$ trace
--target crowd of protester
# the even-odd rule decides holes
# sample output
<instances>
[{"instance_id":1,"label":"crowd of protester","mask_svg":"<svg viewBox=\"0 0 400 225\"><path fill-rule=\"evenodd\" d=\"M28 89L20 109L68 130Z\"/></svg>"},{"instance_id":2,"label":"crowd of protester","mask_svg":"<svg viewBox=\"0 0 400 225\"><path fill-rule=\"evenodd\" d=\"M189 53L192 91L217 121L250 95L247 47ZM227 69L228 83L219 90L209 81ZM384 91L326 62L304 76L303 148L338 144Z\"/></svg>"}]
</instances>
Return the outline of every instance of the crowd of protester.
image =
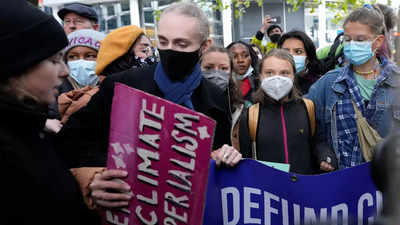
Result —
<instances>
[{"instance_id":1,"label":"crowd of protester","mask_svg":"<svg viewBox=\"0 0 400 225\"><path fill-rule=\"evenodd\" d=\"M99 224L100 218L97 209L127 206L132 196L131 187L120 179L127 177L127 171L106 169L111 108L115 83L119 82L207 115L217 122L211 154L217 165L234 167L244 158L290 164L290 172L301 174L318 174L351 167L373 160L386 160L388 148L393 149L398 138L389 137L400 130L400 70L392 61L389 32L395 25L393 10L383 4L369 5L354 10L345 18L339 44L330 46L323 57L318 53L311 38L301 30L285 31L268 15L250 43L238 40L225 47L213 45L207 16L194 3L176 3L163 10L157 25L157 40L155 45L141 28L133 25L118 28L107 34L98 31L98 16L90 6L74 2L57 12L65 29L52 17L23 0L1 2L0 18L3 30L0 34L1 57L0 97L0 166L5 172L5 184L1 185L1 192L6 193L2 203L6 205L5 224L52 224L57 219L57 224ZM379 188L390 190L386 196L392 196L393 189L387 188L391 170L380 169L375 161L373 174ZM21 217L18 210L23 203L30 216ZM388 215L394 214L392 208L383 208ZM344 61L337 60L341 53ZM38 202L45 208L35 207Z\"/></svg>"}]
</instances>

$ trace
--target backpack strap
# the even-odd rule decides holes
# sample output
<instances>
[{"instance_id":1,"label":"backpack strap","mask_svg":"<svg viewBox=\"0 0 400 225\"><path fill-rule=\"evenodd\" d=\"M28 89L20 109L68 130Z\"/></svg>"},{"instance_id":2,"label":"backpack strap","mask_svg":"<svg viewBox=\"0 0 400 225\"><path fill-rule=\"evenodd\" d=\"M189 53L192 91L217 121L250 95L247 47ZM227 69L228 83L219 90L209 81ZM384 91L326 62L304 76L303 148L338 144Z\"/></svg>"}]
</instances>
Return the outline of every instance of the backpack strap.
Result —
<instances>
[{"instance_id":1,"label":"backpack strap","mask_svg":"<svg viewBox=\"0 0 400 225\"><path fill-rule=\"evenodd\" d=\"M248 123L249 127L249 131L252 144L252 157L253 159L257 159L256 150L256 139L257 129L259 114L259 103L256 103L249 108Z\"/></svg>"},{"instance_id":2,"label":"backpack strap","mask_svg":"<svg viewBox=\"0 0 400 225\"><path fill-rule=\"evenodd\" d=\"M303 100L306 106L308 115L310 122L311 132L312 136L314 136L316 131L316 124L315 111L315 107L313 101L309 99L303 98Z\"/></svg>"},{"instance_id":3,"label":"backpack strap","mask_svg":"<svg viewBox=\"0 0 400 225\"><path fill-rule=\"evenodd\" d=\"M335 69L338 59L343 56L343 47L337 56L336 53L337 49L341 43L341 36L343 36L343 33L342 33L338 35L337 36L334 41L330 48L330 50L327 57L326 56L326 60L324 60L326 64L328 71L334 69Z\"/></svg>"}]
</instances>

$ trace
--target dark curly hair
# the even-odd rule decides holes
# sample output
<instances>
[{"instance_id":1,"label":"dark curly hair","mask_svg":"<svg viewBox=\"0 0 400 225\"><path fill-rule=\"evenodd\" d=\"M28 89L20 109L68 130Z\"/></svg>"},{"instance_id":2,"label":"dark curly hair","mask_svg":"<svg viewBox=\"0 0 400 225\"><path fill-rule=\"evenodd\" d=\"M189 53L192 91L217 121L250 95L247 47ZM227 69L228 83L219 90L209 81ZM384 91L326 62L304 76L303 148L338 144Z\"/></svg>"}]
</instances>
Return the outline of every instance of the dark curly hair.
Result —
<instances>
[{"instance_id":1,"label":"dark curly hair","mask_svg":"<svg viewBox=\"0 0 400 225\"><path fill-rule=\"evenodd\" d=\"M282 46L287 39L293 38L299 40L303 43L306 53L308 62L306 66L308 73L316 75L322 75L326 73L327 71L325 64L317 58L315 45L311 39L307 34L302 31L299 31L296 30L285 33L282 36L278 42L278 48L282 48Z\"/></svg>"},{"instance_id":2,"label":"dark curly hair","mask_svg":"<svg viewBox=\"0 0 400 225\"><path fill-rule=\"evenodd\" d=\"M231 55L231 48L235 45L239 44L243 45L248 49L251 59L251 65L255 71L258 67L258 57L256 53L249 44L248 44L244 42L239 40L231 43L226 47L229 51Z\"/></svg>"}]
</instances>

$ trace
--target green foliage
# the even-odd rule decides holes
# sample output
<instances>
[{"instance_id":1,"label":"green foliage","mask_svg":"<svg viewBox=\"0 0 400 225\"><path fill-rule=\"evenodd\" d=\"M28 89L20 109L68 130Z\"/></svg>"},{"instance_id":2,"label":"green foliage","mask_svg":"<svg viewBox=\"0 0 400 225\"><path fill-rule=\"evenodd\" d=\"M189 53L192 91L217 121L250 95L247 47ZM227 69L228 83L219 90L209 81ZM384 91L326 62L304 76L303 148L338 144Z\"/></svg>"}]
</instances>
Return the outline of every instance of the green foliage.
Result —
<instances>
[{"instance_id":1,"label":"green foliage","mask_svg":"<svg viewBox=\"0 0 400 225\"><path fill-rule=\"evenodd\" d=\"M228 9L231 7L233 11L234 15L236 19L243 15L250 6L252 2L255 2L260 8L264 2L264 0L230 0L230 4L224 4L223 0L215 0L214 4L207 0L193 0L198 4L203 7L211 7L215 11L217 10L221 12ZM332 22L337 24L342 21L345 16L353 9L361 7L366 3L375 4L377 0L326 0L326 6L328 10L334 13L334 17ZM286 0L286 3L290 6L289 10L294 12L304 6L304 4L311 5L311 13L315 12L315 10L321 3L322 5L322 0ZM160 11L158 10L154 12L157 21L159 19ZM387 0L389 6L392 0Z\"/></svg>"},{"instance_id":2,"label":"green foliage","mask_svg":"<svg viewBox=\"0 0 400 225\"><path fill-rule=\"evenodd\" d=\"M328 9L332 12L334 12L334 18L332 22L337 24L338 23L344 19L344 18L351 10L362 7L365 3L371 4L375 4L377 0L338 0L340 1L330 2L326 2L326 5Z\"/></svg>"},{"instance_id":3,"label":"green foliage","mask_svg":"<svg viewBox=\"0 0 400 225\"><path fill-rule=\"evenodd\" d=\"M155 10L153 13L156 21L159 21L161 13L161 10L157 9L159 10Z\"/></svg>"}]
</instances>

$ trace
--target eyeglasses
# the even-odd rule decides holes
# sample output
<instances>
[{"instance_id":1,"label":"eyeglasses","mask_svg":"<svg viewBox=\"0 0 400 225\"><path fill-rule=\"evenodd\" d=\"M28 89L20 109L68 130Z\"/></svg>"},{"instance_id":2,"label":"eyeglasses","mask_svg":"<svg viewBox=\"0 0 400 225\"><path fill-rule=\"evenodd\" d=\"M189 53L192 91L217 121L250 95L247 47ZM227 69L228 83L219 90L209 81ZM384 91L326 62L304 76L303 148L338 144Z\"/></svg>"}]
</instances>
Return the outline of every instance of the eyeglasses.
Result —
<instances>
[{"instance_id":1,"label":"eyeglasses","mask_svg":"<svg viewBox=\"0 0 400 225\"><path fill-rule=\"evenodd\" d=\"M64 21L64 25L77 24L81 25L85 23L86 21L83 19L77 18L79 19L65 19Z\"/></svg>"},{"instance_id":2,"label":"eyeglasses","mask_svg":"<svg viewBox=\"0 0 400 225\"><path fill-rule=\"evenodd\" d=\"M370 36L362 35L355 36L355 38L353 38L347 35L343 35L343 37L342 42L346 44L350 43L351 41L360 42L372 41L372 42L376 40L379 37L375 37L375 38Z\"/></svg>"}]
</instances>

